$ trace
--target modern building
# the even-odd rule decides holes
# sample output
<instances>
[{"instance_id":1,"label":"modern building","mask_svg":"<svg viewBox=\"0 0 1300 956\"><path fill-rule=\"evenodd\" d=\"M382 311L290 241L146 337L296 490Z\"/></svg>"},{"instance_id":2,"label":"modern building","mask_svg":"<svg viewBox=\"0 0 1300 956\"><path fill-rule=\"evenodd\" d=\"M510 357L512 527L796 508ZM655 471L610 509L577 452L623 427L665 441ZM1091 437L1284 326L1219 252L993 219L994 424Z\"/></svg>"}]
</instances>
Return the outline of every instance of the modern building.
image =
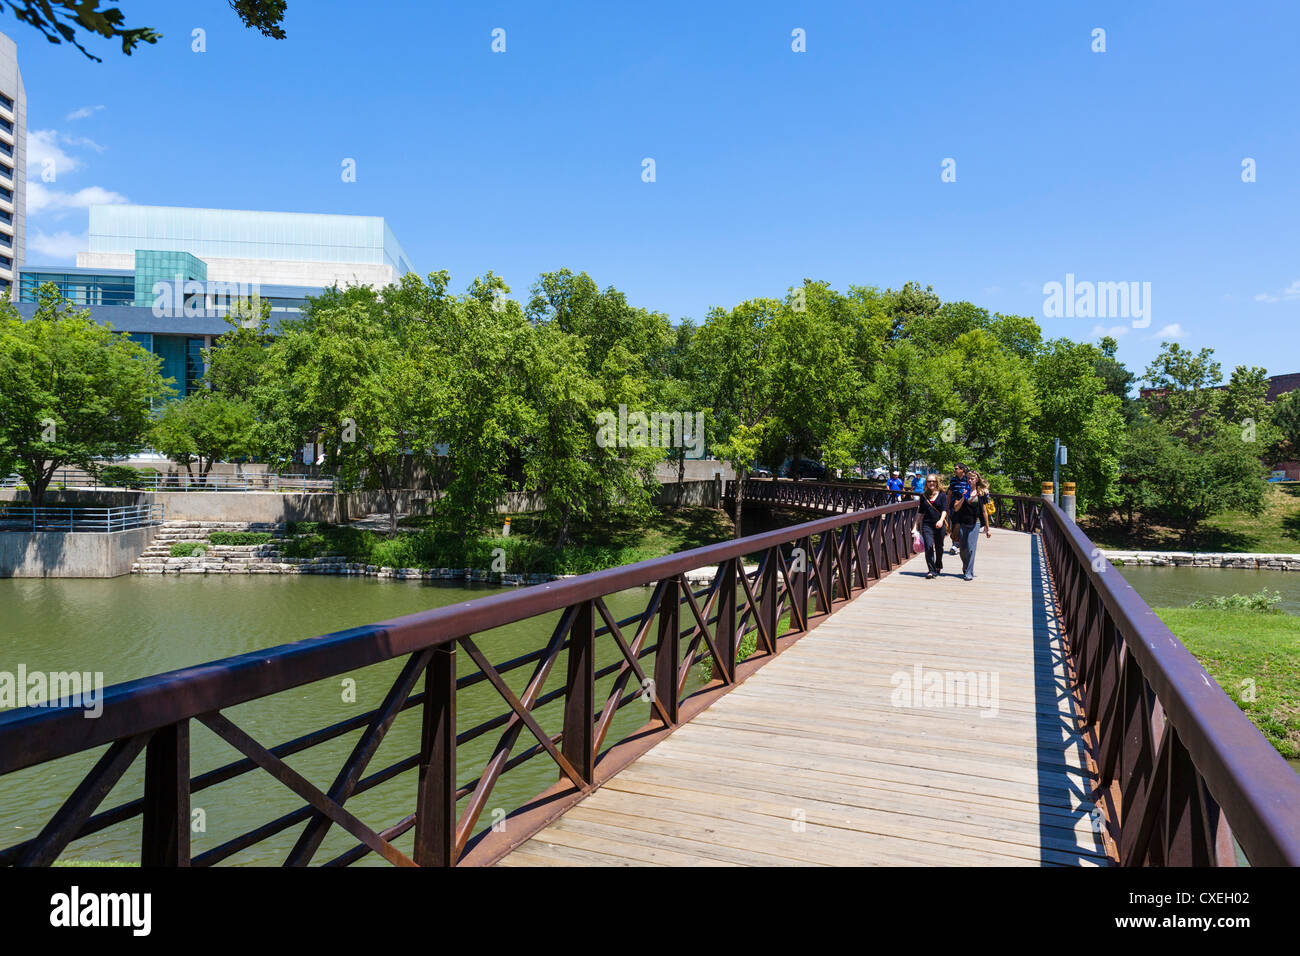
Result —
<instances>
[{"instance_id":1,"label":"modern building","mask_svg":"<svg viewBox=\"0 0 1300 956\"><path fill-rule=\"evenodd\" d=\"M127 334L163 359L163 376L173 378L181 395L194 391L203 372L201 350L229 328L224 317L238 300L270 302L272 333L281 319L298 313L308 300L332 286L368 285L382 288L414 270L388 224L380 217L203 209L115 204L90 207L89 250L77 255L77 266L24 267L18 276L17 307L25 317L34 313L40 286L53 282L67 299L90 310L92 318Z\"/></svg>"},{"instance_id":2,"label":"modern building","mask_svg":"<svg viewBox=\"0 0 1300 956\"><path fill-rule=\"evenodd\" d=\"M10 291L17 277L18 269L25 261L26 227L26 176L27 146L26 141L27 107L25 89L18 63L17 46L8 36L0 33L0 292Z\"/></svg>"}]
</instances>

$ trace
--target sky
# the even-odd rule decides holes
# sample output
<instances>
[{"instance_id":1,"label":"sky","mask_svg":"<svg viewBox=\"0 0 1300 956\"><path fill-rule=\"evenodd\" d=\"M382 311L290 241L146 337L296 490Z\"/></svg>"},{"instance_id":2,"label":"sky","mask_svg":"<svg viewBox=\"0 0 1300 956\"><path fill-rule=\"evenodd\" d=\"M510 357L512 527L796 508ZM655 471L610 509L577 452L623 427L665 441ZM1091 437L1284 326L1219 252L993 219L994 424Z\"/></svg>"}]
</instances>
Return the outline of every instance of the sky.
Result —
<instances>
[{"instance_id":1,"label":"sky","mask_svg":"<svg viewBox=\"0 0 1300 956\"><path fill-rule=\"evenodd\" d=\"M1226 377L1237 364L1264 366L1272 374L1300 371L1300 3L1287 2L923 2L497 3L289 0L283 41L245 29L224 0L116 0L130 26L154 26L164 37L127 57L106 40L86 41L100 64L0 12L0 30L16 39L29 102L28 265L71 264L85 243L91 201L384 216L420 273L448 269L455 291L491 269L522 299L539 273L566 267L624 291L632 304L700 321L711 307L782 294L807 278L892 289L915 280L945 298L1036 318L1047 337L1118 338L1119 358L1140 374L1165 340L1214 349ZM1094 283L1125 283L1137 296L1054 309L1051 282L1084 296Z\"/></svg>"}]
</instances>

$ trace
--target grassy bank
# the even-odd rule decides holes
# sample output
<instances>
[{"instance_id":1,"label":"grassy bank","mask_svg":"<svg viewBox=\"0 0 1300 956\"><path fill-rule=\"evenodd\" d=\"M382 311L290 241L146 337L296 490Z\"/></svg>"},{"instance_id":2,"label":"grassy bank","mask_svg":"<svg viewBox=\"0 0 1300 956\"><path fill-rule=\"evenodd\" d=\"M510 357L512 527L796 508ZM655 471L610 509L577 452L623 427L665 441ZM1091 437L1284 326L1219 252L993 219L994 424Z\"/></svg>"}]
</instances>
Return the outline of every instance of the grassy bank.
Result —
<instances>
[{"instance_id":1,"label":"grassy bank","mask_svg":"<svg viewBox=\"0 0 1300 956\"><path fill-rule=\"evenodd\" d=\"M514 518L510 535L463 535L437 530L427 518L404 518L396 536L364 529L304 523L289 528L297 534L286 546L285 553L291 557L313 557L328 553L345 555L349 561L398 568L464 568L493 569L494 549L505 551L505 573L581 574L731 539L732 523L722 511L706 508L665 508L657 511L646 521L629 524L596 521L572 528L573 543L557 549L551 536L540 527L536 516L524 515Z\"/></svg>"},{"instance_id":2,"label":"grassy bank","mask_svg":"<svg viewBox=\"0 0 1300 956\"><path fill-rule=\"evenodd\" d=\"M1192 607L1155 609L1159 616L1284 757L1300 758L1300 616L1235 609L1226 610Z\"/></svg>"},{"instance_id":3,"label":"grassy bank","mask_svg":"<svg viewBox=\"0 0 1300 956\"><path fill-rule=\"evenodd\" d=\"M1263 514L1254 516L1232 510L1204 521L1195 538L1195 549L1200 551L1231 552L1300 553L1300 483L1270 484ZM1119 523L1107 521L1093 515L1084 515L1080 521L1081 527L1099 548L1121 550L1186 550L1180 531L1137 518L1131 531Z\"/></svg>"}]
</instances>

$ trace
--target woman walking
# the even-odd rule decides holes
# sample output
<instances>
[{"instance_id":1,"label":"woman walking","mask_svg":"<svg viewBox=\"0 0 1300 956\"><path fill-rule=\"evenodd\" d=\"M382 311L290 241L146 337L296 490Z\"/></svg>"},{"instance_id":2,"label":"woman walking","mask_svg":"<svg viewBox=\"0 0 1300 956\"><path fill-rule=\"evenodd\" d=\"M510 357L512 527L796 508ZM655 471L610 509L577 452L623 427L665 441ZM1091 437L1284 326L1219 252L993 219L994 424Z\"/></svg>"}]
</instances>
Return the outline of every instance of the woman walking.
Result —
<instances>
[{"instance_id":1,"label":"woman walking","mask_svg":"<svg viewBox=\"0 0 1300 956\"><path fill-rule=\"evenodd\" d=\"M970 484L953 505L957 524L957 538L963 566L963 578L968 581L974 578L973 568L979 535L981 528L987 537L991 537L986 510L989 500L989 484L973 470L968 473Z\"/></svg>"},{"instance_id":2,"label":"woman walking","mask_svg":"<svg viewBox=\"0 0 1300 956\"><path fill-rule=\"evenodd\" d=\"M939 489L937 475L927 475L919 500L918 519L914 533L919 531L924 541L928 572L925 578L932 579L941 575L944 550L944 532L948 519L948 496Z\"/></svg>"}]
</instances>

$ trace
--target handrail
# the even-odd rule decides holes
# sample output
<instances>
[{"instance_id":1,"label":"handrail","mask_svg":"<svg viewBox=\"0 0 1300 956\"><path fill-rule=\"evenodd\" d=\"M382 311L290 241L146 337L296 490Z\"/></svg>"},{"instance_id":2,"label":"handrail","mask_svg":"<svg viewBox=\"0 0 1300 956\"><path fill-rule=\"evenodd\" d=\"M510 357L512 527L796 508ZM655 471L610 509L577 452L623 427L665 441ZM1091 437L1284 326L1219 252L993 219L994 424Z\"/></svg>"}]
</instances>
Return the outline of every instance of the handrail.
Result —
<instances>
[{"instance_id":1,"label":"handrail","mask_svg":"<svg viewBox=\"0 0 1300 956\"><path fill-rule=\"evenodd\" d=\"M298 810L199 856L194 863L214 863L299 821L313 819L287 862L308 862L332 821L360 840L357 847L334 862L348 863L372 851L394 862L454 866L473 847L475 862L489 862L541 828L558 805L553 797L524 805L507 838L474 827L500 775L541 753L555 761L570 799L578 798L623 765L605 758L617 748L648 746L714 696L725 692L811 626L908 558L911 502L900 502L501 594L127 682L103 690L98 719L88 720L75 706L31 707L0 714L0 776L106 744L112 745L38 837L0 850L0 863L49 863L73 840L143 813L146 821L142 862L189 865L188 793L261 767L308 802ZM220 712L227 708L405 655L410 657L381 708L270 749L254 741ZM347 797L419 765L420 785L415 813L382 833L374 833L342 808ZM327 796L300 777L279 759L360 726L367 729ZM560 610L560 621L544 646L505 663L492 664L470 636ZM361 774L398 712L423 704L426 731L418 754L362 779ZM188 746L190 720L199 720L248 758L191 780ZM469 731L454 726L456 692L483 681L491 684L510 708ZM456 747L494 728L504 728L500 744L476 782L457 788ZM149 765L143 799L92 815L98 804L146 745ZM648 701L652 722L607 750L600 749L611 718L620 707ZM642 585L654 588L643 613L614 621L603 598ZM563 697L564 730L549 737L536 723L532 711ZM682 697L691 666L705 657L713 659L715 680L702 692ZM617 642L623 663L595 669L593 647L598 636ZM562 689L541 692L560 651L567 650L568 673ZM527 663L535 666L526 690L516 695L500 675ZM710 584L697 592L686 583L686 572L711 564L719 568ZM415 826L416 854L412 862L388 842ZM512 758L511 749L524 728L537 738L537 745ZM742 664L738 658L740 640L756 632L757 652ZM470 655L478 670L469 676L456 677L456 654ZM608 701L598 702L594 681L615 675ZM641 672L639 660L653 656L653 681ZM761 554L757 570L745 572L743 558ZM458 817L457 801L468 795L470 803ZM424 694L411 693L423 675Z\"/></svg>"},{"instance_id":2,"label":"handrail","mask_svg":"<svg viewBox=\"0 0 1300 956\"><path fill-rule=\"evenodd\" d=\"M106 508L95 508L74 506L30 507L23 504L0 503L0 522L7 524L19 523L32 531L45 531L79 533L112 533L163 524L165 510L164 505L157 503Z\"/></svg>"},{"instance_id":3,"label":"handrail","mask_svg":"<svg viewBox=\"0 0 1300 956\"><path fill-rule=\"evenodd\" d=\"M1044 544L1069 637L1069 648L1087 720L1095 739L1103 787L1117 819L1120 861L1128 865L1232 865L1234 836L1251 864L1300 866L1300 778L1146 603L1061 509L1046 500L1042 505Z\"/></svg>"},{"instance_id":4,"label":"handrail","mask_svg":"<svg viewBox=\"0 0 1300 956\"><path fill-rule=\"evenodd\" d=\"M116 490L120 489L150 492L235 491L261 491L315 493L337 493L339 487L337 477L282 476L270 473L263 474L194 476L187 473L175 474L142 474L137 476L126 486L105 483L97 477L78 470L61 469L55 472L50 482L67 488ZM20 475L14 474L0 479L0 488L15 488L26 483Z\"/></svg>"}]
</instances>

